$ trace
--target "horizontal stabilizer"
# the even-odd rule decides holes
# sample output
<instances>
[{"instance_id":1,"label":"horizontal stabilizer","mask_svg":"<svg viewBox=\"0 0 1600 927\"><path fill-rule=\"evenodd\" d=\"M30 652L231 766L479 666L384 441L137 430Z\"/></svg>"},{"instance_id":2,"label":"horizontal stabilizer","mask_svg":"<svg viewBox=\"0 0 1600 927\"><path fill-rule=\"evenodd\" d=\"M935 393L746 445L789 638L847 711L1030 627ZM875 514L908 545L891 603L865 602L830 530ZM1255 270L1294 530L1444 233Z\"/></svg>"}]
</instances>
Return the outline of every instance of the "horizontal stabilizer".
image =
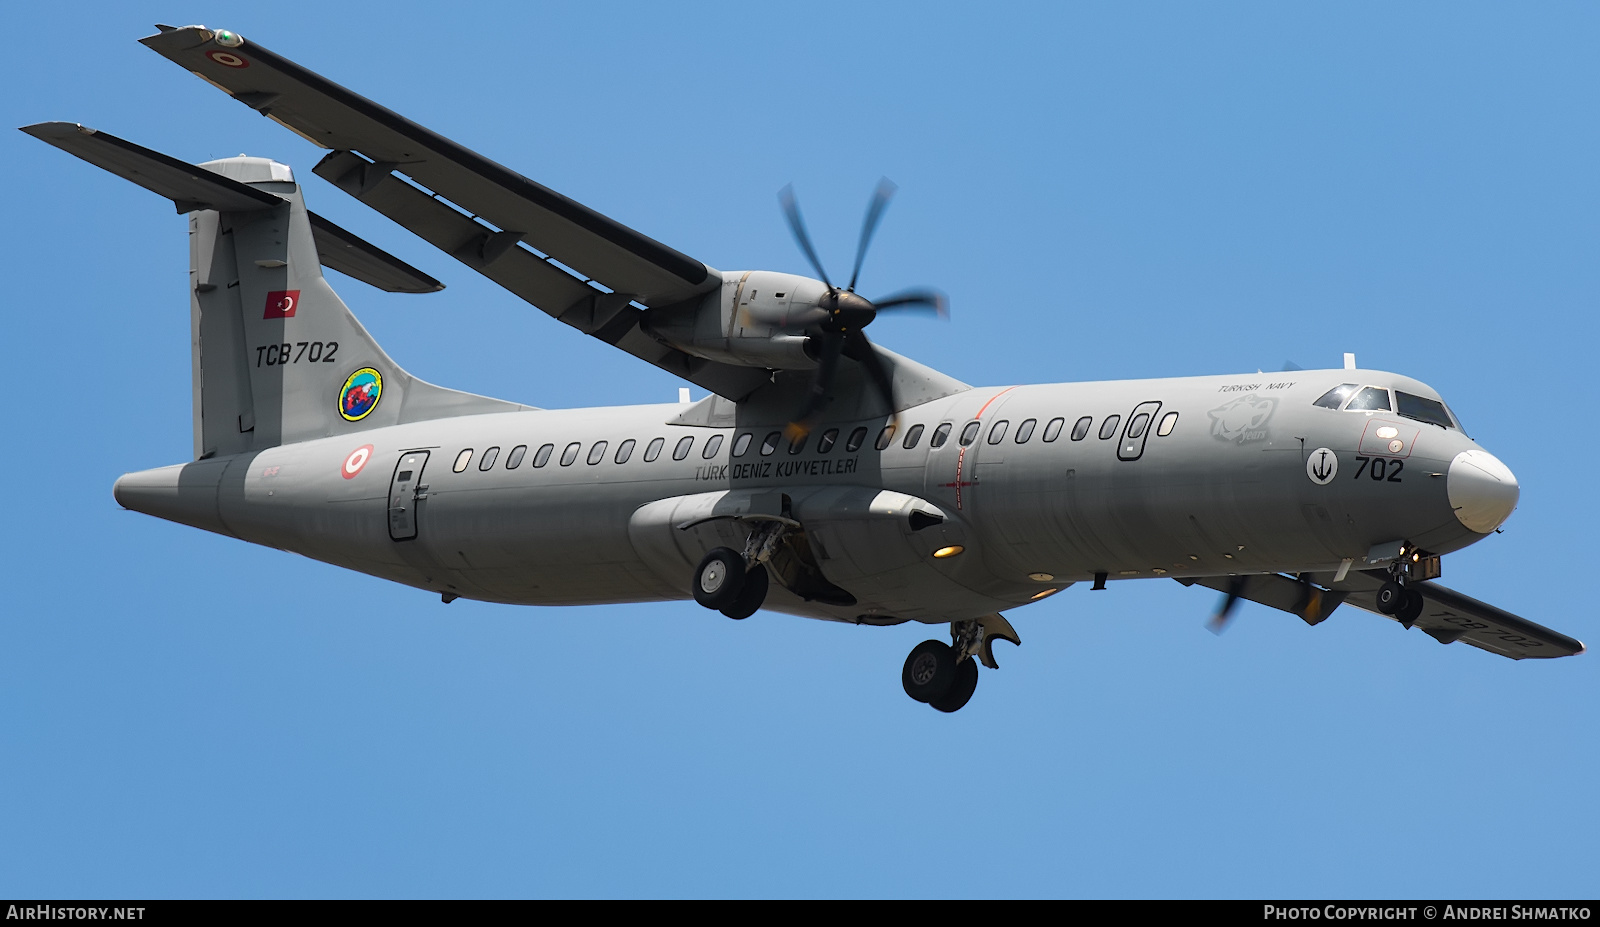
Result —
<instances>
[{"instance_id":1,"label":"horizontal stabilizer","mask_svg":"<svg viewBox=\"0 0 1600 927\"><path fill-rule=\"evenodd\" d=\"M308 213L320 264L389 292L412 293L431 293L444 289L444 284L315 213Z\"/></svg>"},{"instance_id":2,"label":"horizontal stabilizer","mask_svg":"<svg viewBox=\"0 0 1600 927\"><path fill-rule=\"evenodd\" d=\"M138 145L105 132L68 122L51 122L22 127L22 131L175 202L180 214L207 208L221 212L247 212L284 205L284 198L221 174ZM312 212L309 216L319 263L388 292L425 293L441 291L445 286L432 277ZM271 165L271 170L284 172L281 181L290 182L291 175L280 165Z\"/></svg>"},{"instance_id":3,"label":"horizontal stabilizer","mask_svg":"<svg viewBox=\"0 0 1600 927\"><path fill-rule=\"evenodd\" d=\"M282 198L203 168L137 145L107 133L73 123L48 122L22 127L22 131L175 202L180 213L201 209L236 212L257 210L282 205Z\"/></svg>"}]
</instances>

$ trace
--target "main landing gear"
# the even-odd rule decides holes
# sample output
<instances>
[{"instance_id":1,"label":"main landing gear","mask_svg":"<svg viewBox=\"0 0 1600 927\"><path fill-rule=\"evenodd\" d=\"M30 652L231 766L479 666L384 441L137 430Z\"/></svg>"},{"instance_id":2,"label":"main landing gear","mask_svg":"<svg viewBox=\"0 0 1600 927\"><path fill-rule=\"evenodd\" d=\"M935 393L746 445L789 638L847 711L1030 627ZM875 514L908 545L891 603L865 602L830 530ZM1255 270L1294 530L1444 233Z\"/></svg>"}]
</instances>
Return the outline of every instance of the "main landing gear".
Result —
<instances>
[{"instance_id":1,"label":"main landing gear","mask_svg":"<svg viewBox=\"0 0 1600 927\"><path fill-rule=\"evenodd\" d=\"M935 640L925 641L915 647L908 656L902 670L902 685L910 697L945 713L954 712L965 706L975 692L979 675L978 662L992 669L998 668L991 651L994 639L1004 639L1020 646L1020 638L1006 620L998 614L951 623L952 645Z\"/></svg>"},{"instance_id":2,"label":"main landing gear","mask_svg":"<svg viewBox=\"0 0 1600 927\"><path fill-rule=\"evenodd\" d=\"M769 579L766 567L759 562L748 567L744 556L730 548L722 547L711 550L701 561L694 574L693 591L696 601L705 607L720 611L729 618L741 620L753 615L763 605L769 586Z\"/></svg>"}]
</instances>

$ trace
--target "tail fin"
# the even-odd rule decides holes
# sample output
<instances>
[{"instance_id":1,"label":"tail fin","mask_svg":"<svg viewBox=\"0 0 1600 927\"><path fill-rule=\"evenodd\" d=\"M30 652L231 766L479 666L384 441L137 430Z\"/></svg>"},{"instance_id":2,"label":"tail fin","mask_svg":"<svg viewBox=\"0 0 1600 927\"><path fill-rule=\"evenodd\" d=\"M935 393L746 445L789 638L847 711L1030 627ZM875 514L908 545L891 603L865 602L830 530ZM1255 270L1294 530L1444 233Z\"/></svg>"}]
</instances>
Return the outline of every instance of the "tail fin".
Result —
<instances>
[{"instance_id":1,"label":"tail fin","mask_svg":"<svg viewBox=\"0 0 1600 927\"><path fill-rule=\"evenodd\" d=\"M308 211L289 167L266 159L238 157L192 166L109 135L66 122L25 127L28 133L169 198L190 217L191 313L196 458L231 454L400 423L522 409L526 406L438 387L412 377L385 354L325 281L320 265L325 263L386 289L416 292L442 288L431 278Z\"/></svg>"}]
</instances>

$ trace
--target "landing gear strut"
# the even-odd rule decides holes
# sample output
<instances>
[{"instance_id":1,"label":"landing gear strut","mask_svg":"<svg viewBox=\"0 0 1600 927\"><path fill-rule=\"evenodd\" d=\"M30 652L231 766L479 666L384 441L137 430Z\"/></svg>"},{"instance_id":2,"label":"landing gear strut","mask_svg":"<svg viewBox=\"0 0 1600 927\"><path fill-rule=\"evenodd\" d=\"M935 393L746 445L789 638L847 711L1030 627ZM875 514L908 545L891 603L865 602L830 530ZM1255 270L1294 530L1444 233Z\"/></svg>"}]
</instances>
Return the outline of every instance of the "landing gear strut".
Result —
<instances>
[{"instance_id":1,"label":"landing gear strut","mask_svg":"<svg viewBox=\"0 0 1600 927\"><path fill-rule=\"evenodd\" d=\"M915 647L905 661L902 672L903 687L910 697L945 713L954 712L965 706L975 692L979 675L979 662L992 669L997 667L992 651L993 640L1002 639L1020 645L1020 637L999 613L976 619L951 622L952 646L936 640L925 641Z\"/></svg>"}]
</instances>

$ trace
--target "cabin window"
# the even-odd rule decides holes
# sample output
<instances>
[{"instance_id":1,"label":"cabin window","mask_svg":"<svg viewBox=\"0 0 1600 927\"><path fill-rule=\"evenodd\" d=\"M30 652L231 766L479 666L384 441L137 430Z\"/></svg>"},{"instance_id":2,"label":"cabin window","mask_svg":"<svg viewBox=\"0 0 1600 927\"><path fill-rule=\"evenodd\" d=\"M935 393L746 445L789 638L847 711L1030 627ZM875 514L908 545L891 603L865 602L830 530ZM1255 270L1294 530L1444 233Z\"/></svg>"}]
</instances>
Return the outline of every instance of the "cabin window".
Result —
<instances>
[{"instance_id":1,"label":"cabin window","mask_svg":"<svg viewBox=\"0 0 1600 927\"><path fill-rule=\"evenodd\" d=\"M852 431L847 440L846 447L846 452L855 452L862 446L868 430L864 427L858 427Z\"/></svg>"},{"instance_id":2,"label":"cabin window","mask_svg":"<svg viewBox=\"0 0 1600 927\"><path fill-rule=\"evenodd\" d=\"M781 440L781 432L774 431L768 434L764 439L760 450L761 456L769 456L775 452Z\"/></svg>"},{"instance_id":3,"label":"cabin window","mask_svg":"<svg viewBox=\"0 0 1600 927\"><path fill-rule=\"evenodd\" d=\"M946 422L940 424L935 430L930 439L930 448L936 448L942 447L947 441L952 429L952 423Z\"/></svg>"},{"instance_id":4,"label":"cabin window","mask_svg":"<svg viewBox=\"0 0 1600 927\"><path fill-rule=\"evenodd\" d=\"M837 428L825 430L819 440L818 449L818 454L825 454L829 452L837 441L838 433Z\"/></svg>"},{"instance_id":5,"label":"cabin window","mask_svg":"<svg viewBox=\"0 0 1600 927\"><path fill-rule=\"evenodd\" d=\"M902 446L906 449L912 449L917 446L924 431L924 425L919 423L912 426L907 432L905 437L902 442Z\"/></svg>"},{"instance_id":6,"label":"cabin window","mask_svg":"<svg viewBox=\"0 0 1600 927\"><path fill-rule=\"evenodd\" d=\"M986 442L991 445L999 444L1004 438L1008 428L1009 424L1008 420L999 420L992 425Z\"/></svg>"},{"instance_id":7,"label":"cabin window","mask_svg":"<svg viewBox=\"0 0 1600 927\"><path fill-rule=\"evenodd\" d=\"M578 455L581 446L579 442L573 442L565 448L560 459L561 466L569 466L574 463Z\"/></svg>"},{"instance_id":8,"label":"cabin window","mask_svg":"<svg viewBox=\"0 0 1600 927\"><path fill-rule=\"evenodd\" d=\"M586 461L588 465L596 465L604 459L607 451L608 442L602 440L595 443L591 448Z\"/></svg>"},{"instance_id":9,"label":"cabin window","mask_svg":"<svg viewBox=\"0 0 1600 927\"><path fill-rule=\"evenodd\" d=\"M652 462L660 456L664 446L664 438L659 437L652 440L647 446L644 456L644 462Z\"/></svg>"},{"instance_id":10,"label":"cabin window","mask_svg":"<svg viewBox=\"0 0 1600 927\"><path fill-rule=\"evenodd\" d=\"M708 440L702 452L703 459L711 459L715 457L724 441L724 435L720 434L714 434Z\"/></svg>"},{"instance_id":11,"label":"cabin window","mask_svg":"<svg viewBox=\"0 0 1600 927\"><path fill-rule=\"evenodd\" d=\"M738 436L732 448L731 456L738 457L743 456L747 451L752 443L753 435L750 433L745 433Z\"/></svg>"},{"instance_id":12,"label":"cabin window","mask_svg":"<svg viewBox=\"0 0 1600 927\"><path fill-rule=\"evenodd\" d=\"M633 451L636 446L636 440L631 438L623 441L619 446L614 459L615 464L625 464L630 458Z\"/></svg>"},{"instance_id":13,"label":"cabin window","mask_svg":"<svg viewBox=\"0 0 1600 927\"><path fill-rule=\"evenodd\" d=\"M673 460L680 461L688 457L693 445L694 440L693 436L686 436L677 443L674 449L672 456Z\"/></svg>"},{"instance_id":14,"label":"cabin window","mask_svg":"<svg viewBox=\"0 0 1600 927\"><path fill-rule=\"evenodd\" d=\"M1130 420L1127 437L1130 439L1136 439L1143 435L1145 430L1149 423L1150 415L1144 412L1140 412Z\"/></svg>"},{"instance_id":15,"label":"cabin window","mask_svg":"<svg viewBox=\"0 0 1600 927\"><path fill-rule=\"evenodd\" d=\"M886 449L893 439L897 427L891 423L883 428L880 432L875 443L875 448L880 451Z\"/></svg>"},{"instance_id":16,"label":"cabin window","mask_svg":"<svg viewBox=\"0 0 1600 927\"><path fill-rule=\"evenodd\" d=\"M488 471L493 465L498 456L500 449L497 445L486 449L480 460L479 467L480 471Z\"/></svg>"},{"instance_id":17,"label":"cabin window","mask_svg":"<svg viewBox=\"0 0 1600 927\"><path fill-rule=\"evenodd\" d=\"M1018 428L1014 440L1018 444L1023 444L1029 441L1036 427L1036 419L1030 418L1022 422Z\"/></svg>"},{"instance_id":18,"label":"cabin window","mask_svg":"<svg viewBox=\"0 0 1600 927\"><path fill-rule=\"evenodd\" d=\"M1398 414L1402 416L1447 428L1452 424L1448 413L1441 402L1400 391L1395 391L1398 402Z\"/></svg>"},{"instance_id":19,"label":"cabin window","mask_svg":"<svg viewBox=\"0 0 1600 927\"><path fill-rule=\"evenodd\" d=\"M1314 402L1314 406L1337 410L1351 394L1359 388L1357 384L1345 383L1331 389Z\"/></svg>"},{"instance_id":20,"label":"cabin window","mask_svg":"<svg viewBox=\"0 0 1600 927\"><path fill-rule=\"evenodd\" d=\"M1168 413L1162 418L1157 430L1157 435L1163 437L1170 435L1175 427L1179 416L1178 412L1174 411Z\"/></svg>"},{"instance_id":21,"label":"cabin window","mask_svg":"<svg viewBox=\"0 0 1600 927\"><path fill-rule=\"evenodd\" d=\"M1076 421L1071 433L1071 440L1076 441L1081 441L1086 437L1092 424L1092 416L1085 416Z\"/></svg>"},{"instance_id":22,"label":"cabin window","mask_svg":"<svg viewBox=\"0 0 1600 927\"><path fill-rule=\"evenodd\" d=\"M1046 427L1042 437L1043 442L1053 442L1058 439L1064 425L1064 418L1059 417L1051 419Z\"/></svg>"},{"instance_id":23,"label":"cabin window","mask_svg":"<svg viewBox=\"0 0 1600 927\"><path fill-rule=\"evenodd\" d=\"M1388 389L1370 386L1361 390L1349 404L1346 408L1349 411L1390 411L1391 407Z\"/></svg>"},{"instance_id":24,"label":"cabin window","mask_svg":"<svg viewBox=\"0 0 1600 927\"><path fill-rule=\"evenodd\" d=\"M1120 422L1120 415L1111 415L1104 420L1099 431L1099 437L1103 440L1108 440L1116 434L1118 426Z\"/></svg>"},{"instance_id":25,"label":"cabin window","mask_svg":"<svg viewBox=\"0 0 1600 927\"><path fill-rule=\"evenodd\" d=\"M548 462L553 452L553 444L547 444L541 446L536 453L533 462L533 467L538 468L544 467Z\"/></svg>"},{"instance_id":26,"label":"cabin window","mask_svg":"<svg viewBox=\"0 0 1600 927\"><path fill-rule=\"evenodd\" d=\"M974 421L967 424L964 428L959 439L959 444L964 447L973 443L979 433L980 425L979 421Z\"/></svg>"},{"instance_id":27,"label":"cabin window","mask_svg":"<svg viewBox=\"0 0 1600 927\"><path fill-rule=\"evenodd\" d=\"M526 453L527 449L527 445L520 445L515 447L509 455L506 464L506 469L516 469L521 463Z\"/></svg>"},{"instance_id":28,"label":"cabin window","mask_svg":"<svg viewBox=\"0 0 1600 927\"><path fill-rule=\"evenodd\" d=\"M788 453L792 455L799 454L804 448L808 439L809 434L799 434L790 441L788 449Z\"/></svg>"},{"instance_id":29,"label":"cabin window","mask_svg":"<svg viewBox=\"0 0 1600 927\"><path fill-rule=\"evenodd\" d=\"M460 473L466 469L473 455L473 449L468 448L461 451L458 455L453 465L453 472Z\"/></svg>"}]
</instances>

